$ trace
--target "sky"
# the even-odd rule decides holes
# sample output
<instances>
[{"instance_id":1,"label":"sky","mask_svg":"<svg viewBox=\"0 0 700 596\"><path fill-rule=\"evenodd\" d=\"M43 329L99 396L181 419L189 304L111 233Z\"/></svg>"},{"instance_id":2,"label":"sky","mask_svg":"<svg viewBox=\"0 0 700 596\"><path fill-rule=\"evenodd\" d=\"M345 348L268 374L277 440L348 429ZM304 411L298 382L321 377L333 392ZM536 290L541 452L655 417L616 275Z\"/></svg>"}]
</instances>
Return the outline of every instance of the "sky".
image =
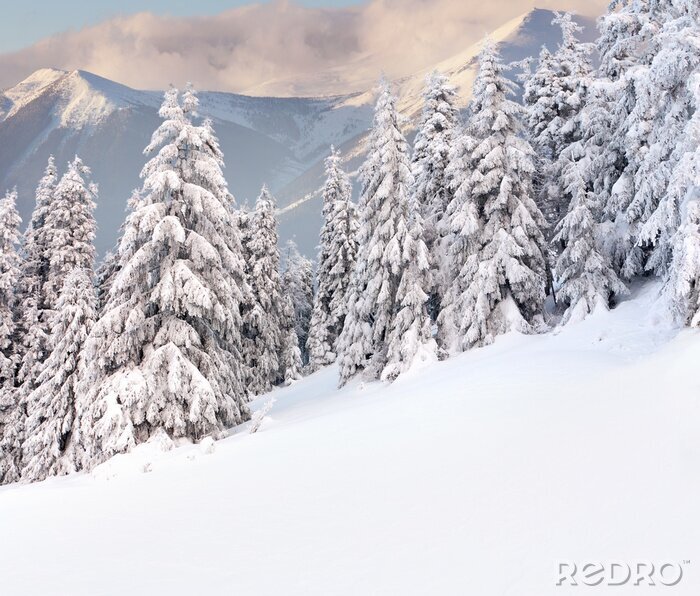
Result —
<instances>
[{"instance_id":1,"label":"sky","mask_svg":"<svg viewBox=\"0 0 700 596\"><path fill-rule=\"evenodd\" d=\"M161 89L191 81L199 89L255 94L295 94L294 82L320 76L325 79L323 88L339 94L363 89L352 83L360 72L383 72L391 78L406 76L460 53L508 21L537 7L556 10L570 10L594 17L602 13L609 0L411 0L278 0L246 5L243 0L120 0L118 14L108 7L117 3L93 0L62 0L58 2L19 2L4 10L0 25L0 40L11 47L0 51L0 89L10 87L40 68L81 69L139 89Z\"/></svg>"},{"instance_id":2,"label":"sky","mask_svg":"<svg viewBox=\"0 0 700 596\"><path fill-rule=\"evenodd\" d=\"M51 35L70 30L76 30L115 17L144 12L150 12L160 15L185 16L214 15L228 9L250 4L250 0L121 0L117 2L102 0L64 0L58 1L30 0L12 2L3 8L0 23L0 53L8 52L21 49ZM311 7L338 7L361 3L363 0L297 0L298 4Z\"/></svg>"}]
</instances>

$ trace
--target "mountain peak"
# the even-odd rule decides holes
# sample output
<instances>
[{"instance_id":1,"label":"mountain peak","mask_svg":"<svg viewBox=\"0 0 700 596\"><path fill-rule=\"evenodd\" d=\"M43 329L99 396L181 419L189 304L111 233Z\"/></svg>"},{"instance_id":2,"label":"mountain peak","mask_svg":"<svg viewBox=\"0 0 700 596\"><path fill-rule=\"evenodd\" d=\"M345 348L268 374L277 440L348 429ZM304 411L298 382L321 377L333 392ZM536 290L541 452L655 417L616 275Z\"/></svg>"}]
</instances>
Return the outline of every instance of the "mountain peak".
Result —
<instances>
[{"instance_id":1,"label":"mountain peak","mask_svg":"<svg viewBox=\"0 0 700 596\"><path fill-rule=\"evenodd\" d=\"M34 72L25 79L12 88L17 90L33 88L43 87L52 83L59 78L68 73L63 70L52 68L41 68Z\"/></svg>"},{"instance_id":2,"label":"mountain peak","mask_svg":"<svg viewBox=\"0 0 700 596\"><path fill-rule=\"evenodd\" d=\"M57 118L59 126L80 129L87 124L97 124L116 110L134 105L153 105L155 99L151 93L138 91L84 70L65 71L51 68L45 68L36 71L15 86L0 95L0 121L5 120L33 101L41 97L54 98L50 101L54 107L53 115Z\"/></svg>"},{"instance_id":3,"label":"mountain peak","mask_svg":"<svg viewBox=\"0 0 700 596\"><path fill-rule=\"evenodd\" d=\"M43 68L34 72L22 81L13 87L4 91L0 95L0 121L4 119L37 97L48 87L67 74L66 71L50 68Z\"/></svg>"}]
</instances>

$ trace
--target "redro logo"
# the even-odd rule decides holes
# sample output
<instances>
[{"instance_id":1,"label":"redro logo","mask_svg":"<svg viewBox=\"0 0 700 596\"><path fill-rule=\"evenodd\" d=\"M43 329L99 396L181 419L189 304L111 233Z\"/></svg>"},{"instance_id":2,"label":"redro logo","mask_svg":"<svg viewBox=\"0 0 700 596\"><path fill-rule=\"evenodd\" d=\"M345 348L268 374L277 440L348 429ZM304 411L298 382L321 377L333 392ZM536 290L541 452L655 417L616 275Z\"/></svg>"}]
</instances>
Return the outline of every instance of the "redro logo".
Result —
<instances>
[{"instance_id":1,"label":"redro logo","mask_svg":"<svg viewBox=\"0 0 700 596\"><path fill-rule=\"evenodd\" d=\"M683 579L683 567L681 563L667 562L656 564L649 561L640 561L629 564L625 562L615 561L610 562L588 561L577 564L573 562L559 562L558 567L558 575L557 586L615 586L630 585L639 586L643 585L652 586L675 586Z\"/></svg>"}]
</instances>

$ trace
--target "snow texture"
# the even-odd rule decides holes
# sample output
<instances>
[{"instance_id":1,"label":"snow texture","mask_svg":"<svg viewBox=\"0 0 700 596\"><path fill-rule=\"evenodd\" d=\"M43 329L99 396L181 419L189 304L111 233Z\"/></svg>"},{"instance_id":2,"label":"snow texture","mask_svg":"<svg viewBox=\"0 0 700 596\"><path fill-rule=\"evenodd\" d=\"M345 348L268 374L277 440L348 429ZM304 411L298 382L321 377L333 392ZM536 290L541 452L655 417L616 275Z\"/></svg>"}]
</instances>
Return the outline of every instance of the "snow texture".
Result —
<instances>
[{"instance_id":1,"label":"snow texture","mask_svg":"<svg viewBox=\"0 0 700 596\"><path fill-rule=\"evenodd\" d=\"M560 560L690 561L678 586L662 589L679 596L695 596L700 586L694 567L700 534L697 518L700 394L696 371L700 348L698 330L673 331L657 313L657 284L633 288L632 299L547 336L500 336L494 344L406 374L392 384L354 382L336 391L337 368L333 366L250 404L261 411L274 395L275 404L257 433L236 432L221 442L174 448L167 441L145 444L85 474L0 488L0 526L10 539L0 541L4 593L16 596L108 596L164 594L186 596L196 593L286 596L381 594L533 594L549 596L585 589L556 587ZM613 588L621 596L659 592L663 587L624 586Z\"/></svg>"}]
</instances>

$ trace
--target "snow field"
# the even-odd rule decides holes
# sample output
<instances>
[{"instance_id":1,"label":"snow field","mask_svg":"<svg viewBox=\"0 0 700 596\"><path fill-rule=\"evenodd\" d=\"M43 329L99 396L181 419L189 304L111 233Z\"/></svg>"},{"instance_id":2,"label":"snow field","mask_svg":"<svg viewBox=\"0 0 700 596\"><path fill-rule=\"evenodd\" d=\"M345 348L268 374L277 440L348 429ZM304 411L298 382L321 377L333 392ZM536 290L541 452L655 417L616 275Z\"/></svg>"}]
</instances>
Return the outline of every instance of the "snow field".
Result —
<instances>
[{"instance_id":1,"label":"snow field","mask_svg":"<svg viewBox=\"0 0 700 596\"><path fill-rule=\"evenodd\" d=\"M157 445L143 445L129 455L117 456L88 475L52 479L33 485L0 488L0 556L4 595L230 594L257 595L364 594L430 594L541 595L613 590L617 594L698 594L700 579L693 565L700 543L700 474L698 331L688 329L675 336L652 307L658 285L637 289L633 299L554 334L530 337L513 334L498 339L494 345L410 372L392 384L355 382L337 391L337 368L330 367L273 394L277 401L258 433L251 435L243 425L225 440L161 452ZM614 560L691 561L677 587L556 588L559 561ZM260 408L270 396L261 396L253 405Z\"/></svg>"}]
</instances>

